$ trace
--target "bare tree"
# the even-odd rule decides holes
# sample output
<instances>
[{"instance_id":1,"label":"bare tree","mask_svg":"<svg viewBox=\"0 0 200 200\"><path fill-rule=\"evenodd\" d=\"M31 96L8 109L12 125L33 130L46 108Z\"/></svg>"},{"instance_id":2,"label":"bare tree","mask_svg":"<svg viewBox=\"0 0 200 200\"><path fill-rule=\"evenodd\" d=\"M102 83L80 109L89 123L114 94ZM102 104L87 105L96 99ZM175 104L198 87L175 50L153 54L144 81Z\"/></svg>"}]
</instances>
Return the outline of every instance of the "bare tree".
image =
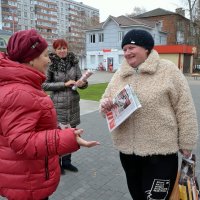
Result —
<instances>
[{"instance_id":1,"label":"bare tree","mask_svg":"<svg viewBox=\"0 0 200 200\"><path fill-rule=\"evenodd\" d=\"M196 40L199 27L198 25L197 27L197 22L198 18L197 14L199 9L199 0L184 0L184 1L186 8L187 12L188 10L190 22L189 37L190 35L188 43L192 45L197 45Z\"/></svg>"},{"instance_id":2,"label":"bare tree","mask_svg":"<svg viewBox=\"0 0 200 200\"><path fill-rule=\"evenodd\" d=\"M197 48L197 53L195 57L195 63L198 64L200 63L200 30L200 0L187 0L188 9L190 18L190 44L195 45Z\"/></svg>"},{"instance_id":3,"label":"bare tree","mask_svg":"<svg viewBox=\"0 0 200 200\"><path fill-rule=\"evenodd\" d=\"M195 43L197 47L197 56L195 60L196 60L196 64L200 64L200 0L198 0L196 3L195 12L195 16L194 20L195 30L196 37L195 38Z\"/></svg>"},{"instance_id":4,"label":"bare tree","mask_svg":"<svg viewBox=\"0 0 200 200\"><path fill-rule=\"evenodd\" d=\"M145 8L141 7L134 6L136 7L133 8L133 12L130 14L126 14L127 16L132 17L142 14L146 12L147 12Z\"/></svg>"},{"instance_id":5,"label":"bare tree","mask_svg":"<svg viewBox=\"0 0 200 200\"><path fill-rule=\"evenodd\" d=\"M197 0L187 0L186 2L188 7L189 15L191 21L193 22L195 17L196 11L196 6Z\"/></svg>"}]
</instances>

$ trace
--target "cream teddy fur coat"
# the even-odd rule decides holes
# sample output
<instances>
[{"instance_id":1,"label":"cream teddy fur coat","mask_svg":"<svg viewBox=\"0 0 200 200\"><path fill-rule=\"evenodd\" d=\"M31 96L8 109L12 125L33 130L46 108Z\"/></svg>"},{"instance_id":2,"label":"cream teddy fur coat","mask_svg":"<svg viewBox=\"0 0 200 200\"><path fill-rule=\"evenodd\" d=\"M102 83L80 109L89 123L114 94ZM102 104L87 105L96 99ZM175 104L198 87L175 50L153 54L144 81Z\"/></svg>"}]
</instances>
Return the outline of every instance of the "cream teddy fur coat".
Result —
<instances>
[{"instance_id":1,"label":"cream teddy fur coat","mask_svg":"<svg viewBox=\"0 0 200 200\"><path fill-rule=\"evenodd\" d=\"M142 106L117 128L112 133L113 141L116 148L123 153L128 154L133 154L144 156L158 154L164 155L177 152L178 150L183 149L192 150L197 141L198 129L196 113L190 90L186 79L182 73L175 64L168 60L160 59L158 53L153 49L152 51L144 63L140 64L137 71L133 68L124 60L120 69L114 74L103 95L102 99L109 97L113 98L126 84L130 84L136 93Z\"/></svg>"}]
</instances>

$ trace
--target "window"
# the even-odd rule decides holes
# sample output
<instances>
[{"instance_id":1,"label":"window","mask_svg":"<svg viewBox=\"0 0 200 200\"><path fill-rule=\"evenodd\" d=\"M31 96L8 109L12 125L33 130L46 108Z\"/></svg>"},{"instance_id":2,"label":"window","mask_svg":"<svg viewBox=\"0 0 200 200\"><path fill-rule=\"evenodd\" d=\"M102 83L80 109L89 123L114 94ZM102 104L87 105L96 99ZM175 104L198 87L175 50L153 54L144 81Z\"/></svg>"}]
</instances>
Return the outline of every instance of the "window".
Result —
<instances>
[{"instance_id":1,"label":"window","mask_svg":"<svg viewBox=\"0 0 200 200\"><path fill-rule=\"evenodd\" d=\"M184 39L184 32L180 31L177 31L176 38L177 36L177 44L183 44L185 40Z\"/></svg>"},{"instance_id":2,"label":"window","mask_svg":"<svg viewBox=\"0 0 200 200\"><path fill-rule=\"evenodd\" d=\"M160 36L160 42L159 40L160 44L163 44L163 38L164 37Z\"/></svg>"},{"instance_id":3,"label":"window","mask_svg":"<svg viewBox=\"0 0 200 200\"><path fill-rule=\"evenodd\" d=\"M103 63L103 55L98 55L98 63Z\"/></svg>"},{"instance_id":4,"label":"window","mask_svg":"<svg viewBox=\"0 0 200 200\"><path fill-rule=\"evenodd\" d=\"M121 42L122 42L122 40L124 36L124 32L123 31L119 31L121 32L118 32L118 41Z\"/></svg>"},{"instance_id":5,"label":"window","mask_svg":"<svg viewBox=\"0 0 200 200\"><path fill-rule=\"evenodd\" d=\"M30 18L33 19L34 19L34 14L32 13L30 13Z\"/></svg>"},{"instance_id":6,"label":"window","mask_svg":"<svg viewBox=\"0 0 200 200\"><path fill-rule=\"evenodd\" d=\"M90 55L90 62L91 64L95 64L95 55Z\"/></svg>"},{"instance_id":7,"label":"window","mask_svg":"<svg viewBox=\"0 0 200 200\"><path fill-rule=\"evenodd\" d=\"M27 10L27 5L24 5L24 10Z\"/></svg>"},{"instance_id":8,"label":"window","mask_svg":"<svg viewBox=\"0 0 200 200\"><path fill-rule=\"evenodd\" d=\"M95 34L90 34L90 43L95 43Z\"/></svg>"},{"instance_id":9,"label":"window","mask_svg":"<svg viewBox=\"0 0 200 200\"><path fill-rule=\"evenodd\" d=\"M104 42L104 34L102 33L100 33L98 34L99 38L99 42Z\"/></svg>"},{"instance_id":10,"label":"window","mask_svg":"<svg viewBox=\"0 0 200 200\"><path fill-rule=\"evenodd\" d=\"M0 38L0 46L1 48L5 48L6 47L6 43L4 39L2 38Z\"/></svg>"},{"instance_id":11,"label":"window","mask_svg":"<svg viewBox=\"0 0 200 200\"><path fill-rule=\"evenodd\" d=\"M4 27L8 27L8 28L12 27L11 23L5 23L4 21L3 25Z\"/></svg>"},{"instance_id":12,"label":"window","mask_svg":"<svg viewBox=\"0 0 200 200\"><path fill-rule=\"evenodd\" d=\"M184 29L184 22L180 20L181 21L177 21L177 29L178 31L182 31L183 33Z\"/></svg>"}]
</instances>

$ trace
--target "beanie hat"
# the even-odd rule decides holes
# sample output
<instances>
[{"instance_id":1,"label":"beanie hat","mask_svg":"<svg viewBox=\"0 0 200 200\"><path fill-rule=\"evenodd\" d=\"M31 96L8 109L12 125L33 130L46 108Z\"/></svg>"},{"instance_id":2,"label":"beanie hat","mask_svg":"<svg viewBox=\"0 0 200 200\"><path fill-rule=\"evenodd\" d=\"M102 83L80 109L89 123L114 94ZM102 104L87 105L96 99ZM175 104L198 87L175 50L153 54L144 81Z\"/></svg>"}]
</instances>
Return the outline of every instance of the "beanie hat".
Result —
<instances>
[{"instance_id":1,"label":"beanie hat","mask_svg":"<svg viewBox=\"0 0 200 200\"><path fill-rule=\"evenodd\" d=\"M148 50L149 50L149 52L153 49L154 45L154 40L152 36L149 32L145 31L146 30L133 29L126 33L122 41L121 47L123 48L124 46L128 44L132 44L143 47L144 48Z\"/></svg>"},{"instance_id":2,"label":"beanie hat","mask_svg":"<svg viewBox=\"0 0 200 200\"><path fill-rule=\"evenodd\" d=\"M38 34L36 30L32 29L28 30L26 30L15 32L10 38L8 42L7 49L7 53L10 59L14 61L17 61L21 63L27 63L37 57L46 49L48 45L46 41L42 36Z\"/></svg>"}]
</instances>

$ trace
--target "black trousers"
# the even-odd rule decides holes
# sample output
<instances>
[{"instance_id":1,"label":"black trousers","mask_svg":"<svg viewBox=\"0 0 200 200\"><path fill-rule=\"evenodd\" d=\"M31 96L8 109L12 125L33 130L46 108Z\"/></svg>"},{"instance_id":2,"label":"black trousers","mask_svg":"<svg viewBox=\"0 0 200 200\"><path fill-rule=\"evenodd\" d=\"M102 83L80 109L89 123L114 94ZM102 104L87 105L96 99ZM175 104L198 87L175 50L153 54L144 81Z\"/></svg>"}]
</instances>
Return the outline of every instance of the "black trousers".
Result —
<instances>
[{"instance_id":1,"label":"black trousers","mask_svg":"<svg viewBox=\"0 0 200 200\"><path fill-rule=\"evenodd\" d=\"M62 156L60 158L60 165L62 166L66 166L71 164L71 154L66 155Z\"/></svg>"},{"instance_id":2,"label":"black trousers","mask_svg":"<svg viewBox=\"0 0 200 200\"><path fill-rule=\"evenodd\" d=\"M135 155L127 155L120 152L120 157L121 163L124 169L126 176L128 188L131 195L134 200L151 200L151 199L155 200L157 199L168 200L170 196L175 182L178 169L178 154L163 155L159 155L147 156L143 157Z\"/></svg>"}]
</instances>

